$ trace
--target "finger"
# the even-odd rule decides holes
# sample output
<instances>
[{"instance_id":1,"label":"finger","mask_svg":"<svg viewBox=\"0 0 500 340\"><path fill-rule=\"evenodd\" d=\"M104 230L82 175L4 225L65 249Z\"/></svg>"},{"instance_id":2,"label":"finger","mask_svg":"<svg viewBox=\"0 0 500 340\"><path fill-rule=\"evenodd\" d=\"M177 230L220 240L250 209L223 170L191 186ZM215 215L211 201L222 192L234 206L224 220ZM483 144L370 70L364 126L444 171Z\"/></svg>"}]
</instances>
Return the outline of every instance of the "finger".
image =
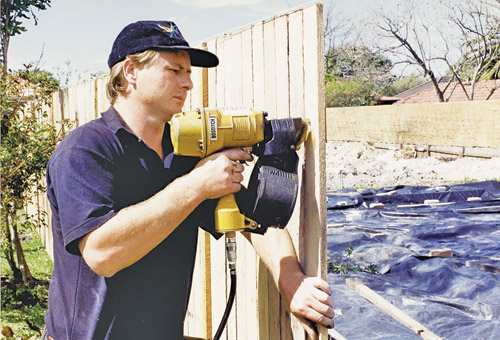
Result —
<instances>
[{"instance_id":1,"label":"finger","mask_svg":"<svg viewBox=\"0 0 500 340\"><path fill-rule=\"evenodd\" d=\"M228 149L223 151L224 154L230 159L236 161L240 161L238 160L245 161L252 161L253 159L252 155L248 152L238 148L234 148L232 149Z\"/></svg>"},{"instance_id":2,"label":"finger","mask_svg":"<svg viewBox=\"0 0 500 340\"><path fill-rule=\"evenodd\" d=\"M244 180L244 176L240 173L234 173L232 177L232 182L234 183L238 183L240 186L240 183Z\"/></svg>"},{"instance_id":3,"label":"finger","mask_svg":"<svg viewBox=\"0 0 500 340\"><path fill-rule=\"evenodd\" d=\"M230 189L230 193L236 193L241 190L241 184L234 182L236 183L233 183L231 188Z\"/></svg>"},{"instance_id":4,"label":"finger","mask_svg":"<svg viewBox=\"0 0 500 340\"><path fill-rule=\"evenodd\" d=\"M327 304L323 303L319 301L313 301L311 304L311 308L312 308L317 312L323 315L327 318L332 319L334 318L335 314L333 307Z\"/></svg>"},{"instance_id":5,"label":"finger","mask_svg":"<svg viewBox=\"0 0 500 340\"><path fill-rule=\"evenodd\" d=\"M229 179L234 182L242 182L244 178L242 174L244 170L244 166L240 164L235 161L231 161L229 159L225 167L225 171L230 175Z\"/></svg>"},{"instance_id":6,"label":"finger","mask_svg":"<svg viewBox=\"0 0 500 340\"><path fill-rule=\"evenodd\" d=\"M334 300L332 296L328 294L323 291L319 290L315 290L314 292L313 290L313 297L318 301L330 307L333 307L334 305Z\"/></svg>"},{"instance_id":7,"label":"finger","mask_svg":"<svg viewBox=\"0 0 500 340\"><path fill-rule=\"evenodd\" d=\"M308 302L309 307L321 314L331 319L336 315L333 308L333 298L325 293L318 290L318 291L314 292Z\"/></svg>"},{"instance_id":8,"label":"finger","mask_svg":"<svg viewBox=\"0 0 500 340\"><path fill-rule=\"evenodd\" d=\"M325 281L320 278L316 277L310 277L311 283L314 286L324 292L330 296L333 292L330 285Z\"/></svg>"},{"instance_id":9,"label":"finger","mask_svg":"<svg viewBox=\"0 0 500 340\"><path fill-rule=\"evenodd\" d=\"M311 309L312 310L308 313L308 319L313 322L324 326L328 328L333 328L334 324L333 319L326 316L316 311Z\"/></svg>"},{"instance_id":10,"label":"finger","mask_svg":"<svg viewBox=\"0 0 500 340\"><path fill-rule=\"evenodd\" d=\"M316 300L308 302L308 306L303 309L297 316L303 317L311 321L311 322L320 324L326 327L333 328L333 322L334 312L333 308L321 303Z\"/></svg>"},{"instance_id":11,"label":"finger","mask_svg":"<svg viewBox=\"0 0 500 340\"><path fill-rule=\"evenodd\" d=\"M236 161L232 161L233 165L233 171L236 173L242 173L245 169L244 165Z\"/></svg>"}]
</instances>

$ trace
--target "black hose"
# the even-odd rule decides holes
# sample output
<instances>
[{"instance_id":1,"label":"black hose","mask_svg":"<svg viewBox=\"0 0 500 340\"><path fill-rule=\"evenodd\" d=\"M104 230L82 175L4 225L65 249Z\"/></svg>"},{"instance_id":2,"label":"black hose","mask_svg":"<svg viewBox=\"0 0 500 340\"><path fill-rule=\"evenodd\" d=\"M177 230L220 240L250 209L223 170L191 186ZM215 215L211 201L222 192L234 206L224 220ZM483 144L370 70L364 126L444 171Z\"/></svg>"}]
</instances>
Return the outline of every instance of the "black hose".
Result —
<instances>
[{"instance_id":1,"label":"black hose","mask_svg":"<svg viewBox=\"0 0 500 340\"><path fill-rule=\"evenodd\" d=\"M219 340L225 327L234 302L235 295L236 291L236 272L235 270L231 270L231 274L230 276L231 280L231 284L230 291L226 307L222 318L216 333L213 339L214 340Z\"/></svg>"}]
</instances>

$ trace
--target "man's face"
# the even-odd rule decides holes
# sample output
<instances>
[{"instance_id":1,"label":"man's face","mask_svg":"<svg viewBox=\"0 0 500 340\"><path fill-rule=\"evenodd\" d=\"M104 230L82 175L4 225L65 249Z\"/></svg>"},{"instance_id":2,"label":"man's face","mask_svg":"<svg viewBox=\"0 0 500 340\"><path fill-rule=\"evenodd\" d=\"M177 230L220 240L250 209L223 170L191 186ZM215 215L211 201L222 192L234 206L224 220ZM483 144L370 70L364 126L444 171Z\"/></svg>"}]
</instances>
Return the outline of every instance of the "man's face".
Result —
<instances>
[{"instance_id":1,"label":"man's face","mask_svg":"<svg viewBox=\"0 0 500 340\"><path fill-rule=\"evenodd\" d=\"M138 98L148 109L150 114L166 122L170 120L174 113L181 112L189 90L193 89L193 84L191 80L191 64L189 54L183 50L176 53L161 51L159 57L155 59L139 70L137 75L136 92Z\"/></svg>"}]
</instances>

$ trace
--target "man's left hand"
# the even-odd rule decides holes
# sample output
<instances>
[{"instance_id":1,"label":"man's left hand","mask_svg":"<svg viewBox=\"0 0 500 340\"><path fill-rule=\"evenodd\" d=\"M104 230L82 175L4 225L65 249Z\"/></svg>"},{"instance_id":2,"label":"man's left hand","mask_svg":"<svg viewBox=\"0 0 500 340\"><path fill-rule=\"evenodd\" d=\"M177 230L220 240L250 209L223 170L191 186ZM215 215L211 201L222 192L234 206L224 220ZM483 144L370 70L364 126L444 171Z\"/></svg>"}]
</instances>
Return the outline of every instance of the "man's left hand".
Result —
<instances>
[{"instance_id":1,"label":"man's left hand","mask_svg":"<svg viewBox=\"0 0 500 340\"><path fill-rule=\"evenodd\" d=\"M316 328L316 324L322 325L328 328L334 328L333 316L334 317L332 290L328 283L321 279L316 277L309 277L304 275L298 278L292 283L291 281L289 287L291 295L289 306L291 313L294 314L301 323L311 339L315 340L319 338Z\"/></svg>"}]
</instances>

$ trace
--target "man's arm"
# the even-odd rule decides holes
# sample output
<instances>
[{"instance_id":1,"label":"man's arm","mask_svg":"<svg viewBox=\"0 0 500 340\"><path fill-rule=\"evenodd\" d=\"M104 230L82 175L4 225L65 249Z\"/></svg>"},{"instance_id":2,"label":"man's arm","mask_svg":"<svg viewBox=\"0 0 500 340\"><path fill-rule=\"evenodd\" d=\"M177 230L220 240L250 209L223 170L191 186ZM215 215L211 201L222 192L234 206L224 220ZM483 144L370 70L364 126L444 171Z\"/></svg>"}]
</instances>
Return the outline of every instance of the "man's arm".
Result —
<instances>
[{"instance_id":1,"label":"man's arm","mask_svg":"<svg viewBox=\"0 0 500 340\"><path fill-rule=\"evenodd\" d=\"M333 328L333 317L334 317L332 292L328 283L319 278L306 276L301 270L290 235L286 229L268 228L267 232L263 235L252 233L243 233L253 246L259 256L270 271L276 284L286 301L291 312L296 316L312 339L317 339L318 337L315 327L316 322L329 328Z\"/></svg>"},{"instance_id":2,"label":"man's arm","mask_svg":"<svg viewBox=\"0 0 500 340\"><path fill-rule=\"evenodd\" d=\"M79 244L80 251L87 264L98 274L107 277L111 276L141 259L173 232L203 200L220 197L227 194L237 192L241 186L243 166L234 160L251 160L251 156L247 152L237 149L231 149L210 156L201 160L191 172L177 179L155 195L147 200L121 210L114 216L102 225L82 238Z\"/></svg>"}]
</instances>

